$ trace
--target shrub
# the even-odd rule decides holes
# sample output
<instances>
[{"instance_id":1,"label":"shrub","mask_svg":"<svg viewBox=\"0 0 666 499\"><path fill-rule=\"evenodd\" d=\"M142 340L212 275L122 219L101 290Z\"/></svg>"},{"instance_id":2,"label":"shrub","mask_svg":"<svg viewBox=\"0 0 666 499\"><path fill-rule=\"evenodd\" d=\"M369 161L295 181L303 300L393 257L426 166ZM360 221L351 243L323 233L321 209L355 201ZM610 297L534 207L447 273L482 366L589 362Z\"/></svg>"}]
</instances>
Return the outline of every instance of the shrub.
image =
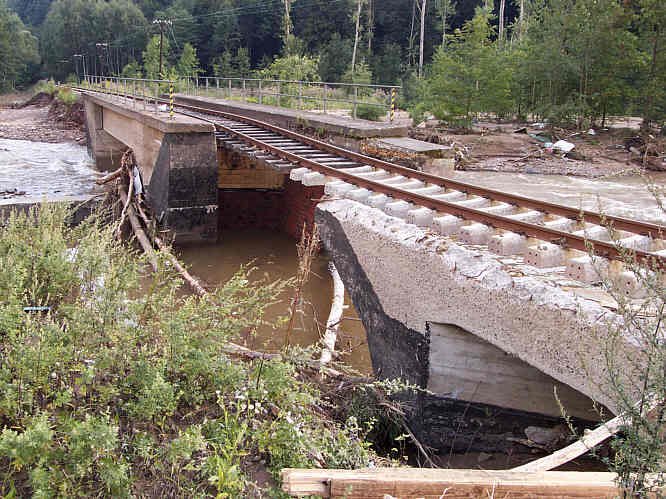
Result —
<instances>
[{"instance_id":1,"label":"shrub","mask_svg":"<svg viewBox=\"0 0 666 499\"><path fill-rule=\"evenodd\" d=\"M23 214L14 213L0 229L0 390L0 496L71 497L125 497L143 495L243 497L251 485L243 470L249 458L265 460L271 473L277 477L282 465L315 466L321 461L338 466L367 466L370 453L351 427L321 417L323 402L316 388L299 376L293 363L280 360L243 362L229 357L224 347L230 339L265 323L263 313L290 282L286 281L248 283L249 268L244 268L210 295L210 301L181 293L182 283L171 267L160 260L158 273L145 275L146 259L113 238L114 227L104 227L102 213L73 228L67 226L68 212L64 207L44 206ZM42 312L24 312L26 306L45 307ZM295 360L305 356L293 351Z\"/></svg>"},{"instance_id":2,"label":"shrub","mask_svg":"<svg viewBox=\"0 0 666 499\"><path fill-rule=\"evenodd\" d=\"M357 118L364 119L374 121L379 121L381 117L386 116L386 108L374 105L366 104L359 104L357 108Z\"/></svg>"}]
</instances>

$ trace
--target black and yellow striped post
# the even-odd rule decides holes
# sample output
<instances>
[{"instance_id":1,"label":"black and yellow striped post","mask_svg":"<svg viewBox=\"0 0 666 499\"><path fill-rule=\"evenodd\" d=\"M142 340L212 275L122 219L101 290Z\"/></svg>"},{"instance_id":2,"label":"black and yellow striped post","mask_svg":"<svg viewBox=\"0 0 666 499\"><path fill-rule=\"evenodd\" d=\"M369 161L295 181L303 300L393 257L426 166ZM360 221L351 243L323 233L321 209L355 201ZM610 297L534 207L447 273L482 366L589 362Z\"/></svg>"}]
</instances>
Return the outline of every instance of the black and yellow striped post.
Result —
<instances>
[{"instance_id":1,"label":"black and yellow striped post","mask_svg":"<svg viewBox=\"0 0 666 499\"><path fill-rule=\"evenodd\" d=\"M395 107L396 95L395 88L391 88L391 104L390 117L390 121L392 122L394 121L395 113Z\"/></svg>"},{"instance_id":2,"label":"black and yellow striped post","mask_svg":"<svg viewBox=\"0 0 666 499\"><path fill-rule=\"evenodd\" d=\"M174 86L173 82L170 83L169 92L169 101L170 119L174 119Z\"/></svg>"}]
</instances>

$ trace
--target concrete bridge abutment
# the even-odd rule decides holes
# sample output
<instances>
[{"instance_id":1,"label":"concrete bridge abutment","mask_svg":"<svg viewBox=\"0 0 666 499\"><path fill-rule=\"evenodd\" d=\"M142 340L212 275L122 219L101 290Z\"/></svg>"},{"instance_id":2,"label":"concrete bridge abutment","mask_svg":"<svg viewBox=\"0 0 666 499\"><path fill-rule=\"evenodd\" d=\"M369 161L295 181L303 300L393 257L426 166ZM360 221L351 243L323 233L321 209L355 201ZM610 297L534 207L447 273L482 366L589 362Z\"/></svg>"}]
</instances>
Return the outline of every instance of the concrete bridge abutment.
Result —
<instances>
[{"instance_id":1,"label":"concrete bridge abutment","mask_svg":"<svg viewBox=\"0 0 666 499\"><path fill-rule=\"evenodd\" d=\"M102 95L84 94L84 99L90 150L99 168L107 170L118 168L123 152L130 147L133 151L138 165L145 195L161 225L170 228L178 242L201 241L216 241L218 233L217 212L218 207L217 186L218 168L216 146L213 125L204 121L180 115L171 119L166 112L157 112L149 108L144 109L141 104L132 105L131 101L116 102L117 98Z\"/></svg>"}]
</instances>

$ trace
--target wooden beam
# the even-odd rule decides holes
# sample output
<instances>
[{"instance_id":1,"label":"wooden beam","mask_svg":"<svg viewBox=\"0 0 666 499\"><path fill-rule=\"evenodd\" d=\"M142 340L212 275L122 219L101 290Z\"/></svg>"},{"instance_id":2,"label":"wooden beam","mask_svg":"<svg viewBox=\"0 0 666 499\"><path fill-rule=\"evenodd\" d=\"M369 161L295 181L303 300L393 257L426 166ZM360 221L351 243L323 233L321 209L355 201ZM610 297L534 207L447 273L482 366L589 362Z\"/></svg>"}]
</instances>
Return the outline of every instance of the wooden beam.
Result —
<instances>
[{"instance_id":1,"label":"wooden beam","mask_svg":"<svg viewBox=\"0 0 666 499\"><path fill-rule=\"evenodd\" d=\"M615 482L616 474L604 472L538 472L401 468L383 468L385 469L352 470L282 469L282 490L292 496L299 497L313 495L334 499L384 499L386 495L400 499L415 498L432 499L469 498L616 498L620 492Z\"/></svg>"}]
</instances>

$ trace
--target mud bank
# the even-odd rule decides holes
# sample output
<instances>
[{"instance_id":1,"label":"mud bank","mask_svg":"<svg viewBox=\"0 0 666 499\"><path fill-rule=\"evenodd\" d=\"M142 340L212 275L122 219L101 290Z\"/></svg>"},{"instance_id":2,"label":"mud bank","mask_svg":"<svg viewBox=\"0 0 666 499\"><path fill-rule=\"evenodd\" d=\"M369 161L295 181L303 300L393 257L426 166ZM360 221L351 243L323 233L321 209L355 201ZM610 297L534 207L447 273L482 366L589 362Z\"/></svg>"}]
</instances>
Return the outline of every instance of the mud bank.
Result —
<instances>
[{"instance_id":1,"label":"mud bank","mask_svg":"<svg viewBox=\"0 0 666 499\"><path fill-rule=\"evenodd\" d=\"M82 105L78 102L68 106L47 94L38 94L18 107L6 108L0 107L0 138L18 140L25 140L35 142L60 143L66 142L86 145L85 118Z\"/></svg>"}]
</instances>

